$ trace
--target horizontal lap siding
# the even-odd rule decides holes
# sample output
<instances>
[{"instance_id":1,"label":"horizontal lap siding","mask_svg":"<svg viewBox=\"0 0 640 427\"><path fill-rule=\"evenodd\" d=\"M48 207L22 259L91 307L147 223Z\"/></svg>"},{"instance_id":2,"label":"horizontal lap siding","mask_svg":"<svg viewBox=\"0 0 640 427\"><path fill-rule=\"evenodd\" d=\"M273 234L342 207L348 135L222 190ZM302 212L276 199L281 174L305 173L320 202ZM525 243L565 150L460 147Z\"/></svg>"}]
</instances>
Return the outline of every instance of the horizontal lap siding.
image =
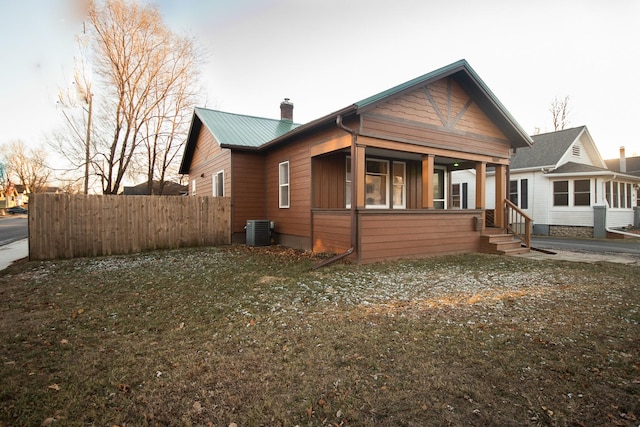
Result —
<instances>
[{"instance_id":1,"label":"horizontal lap siding","mask_svg":"<svg viewBox=\"0 0 640 427\"><path fill-rule=\"evenodd\" d=\"M350 241L350 224L351 218L349 210L341 212L313 212L313 252L332 252L336 253L345 251L351 246Z\"/></svg>"},{"instance_id":2,"label":"horizontal lap siding","mask_svg":"<svg viewBox=\"0 0 640 427\"><path fill-rule=\"evenodd\" d=\"M234 233L243 233L247 220L253 220L268 219L267 217L265 204L266 200L265 191L266 187L265 182L264 156L252 153L234 152L232 159L232 174L234 178L232 191L233 221L232 229Z\"/></svg>"},{"instance_id":3,"label":"horizontal lap siding","mask_svg":"<svg viewBox=\"0 0 640 427\"><path fill-rule=\"evenodd\" d=\"M469 212L431 212L411 214L377 214L361 213L359 220L359 230L360 240L359 257L360 261L365 263L404 257L421 257L470 252L478 252L480 243L480 233L473 230L474 217L480 215L479 210Z\"/></svg>"},{"instance_id":4,"label":"horizontal lap siding","mask_svg":"<svg viewBox=\"0 0 640 427\"><path fill-rule=\"evenodd\" d=\"M192 181L196 182L196 195L201 196L213 196L213 175L224 170L225 178L225 191L228 192L230 188L231 178L231 154L229 149L222 149L209 131L203 127L198 139L189 171L189 194L192 195Z\"/></svg>"},{"instance_id":5,"label":"horizontal lap siding","mask_svg":"<svg viewBox=\"0 0 640 427\"><path fill-rule=\"evenodd\" d=\"M266 162L266 180L267 188L266 193L267 219L271 220L276 222L275 233L311 238L311 160L309 152L309 143L305 141L298 143L293 142L268 154ZM279 163L289 160L290 178L290 208L279 208Z\"/></svg>"}]
</instances>

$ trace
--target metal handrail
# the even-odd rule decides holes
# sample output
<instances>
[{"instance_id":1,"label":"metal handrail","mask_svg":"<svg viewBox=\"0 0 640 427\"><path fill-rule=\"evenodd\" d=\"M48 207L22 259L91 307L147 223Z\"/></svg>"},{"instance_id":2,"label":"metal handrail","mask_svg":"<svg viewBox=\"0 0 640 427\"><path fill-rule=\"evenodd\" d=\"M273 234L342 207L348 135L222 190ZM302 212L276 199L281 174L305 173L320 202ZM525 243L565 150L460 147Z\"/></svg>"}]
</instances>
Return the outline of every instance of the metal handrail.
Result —
<instances>
[{"instance_id":1,"label":"metal handrail","mask_svg":"<svg viewBox=\"0 0 640 427\"><path fill-rule=\"evenodd\" d=\"M505 215L504 220L504 228L520 240L527 248L531 248L531 237L532 219L516 205L506 198L504 202ZM516 224L524 224L524 230L520 230L520 227L516 227Z\"/></svg>"}]
</instances>

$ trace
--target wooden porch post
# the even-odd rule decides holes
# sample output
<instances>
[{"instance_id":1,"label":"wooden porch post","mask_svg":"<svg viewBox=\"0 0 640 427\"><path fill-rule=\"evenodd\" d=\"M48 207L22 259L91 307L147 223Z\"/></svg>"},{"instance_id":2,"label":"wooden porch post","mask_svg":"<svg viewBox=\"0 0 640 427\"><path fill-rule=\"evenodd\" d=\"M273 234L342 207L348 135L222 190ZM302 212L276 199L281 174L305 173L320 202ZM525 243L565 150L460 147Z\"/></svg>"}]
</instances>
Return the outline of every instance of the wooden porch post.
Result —
<instances>
[{"instance_id":1,"label":"wooden porch post","mask_svg":"<svg viewBox=\"0 0 640 427\"><path fill-rule=\"evenodd\" d=\"M486 209L486 163L481 162L476 164L476 209Z\"/></svg>"},{"instance_id":2,"label":"wooden porch post","mask_svg":"<svg viewBox=\"0 0 640 427\"><path fill-rule=\"evenodd\" d=\"M433 185L434 163L434 155L427 155L422 157L422 208L431 209L434 207L434 190Z\"/></svg>"},{"instance_id":3,"label":"wooden porch post","mask_svg":"<svg viewBox=\"0 0 640 427\"><path fill-rule=\"evenodd\" d=\"M352 173L352 176L357 176L356 183L356 204L357 208L365 208L366 182L366 175L365 152L366 151L364 146L356 146L356 156L355 169Z\"/></svg>"},{"instance_id":4,"label":"wooden porch post","mask_svg":"<svg viewBox=\"0 0 640 427\"><path fill-rule=\"evenodd\" d=\"M505 225L505 212L504 201L506 198L506 165L496 165L495 168L495 225L504 229Z\"/></svg>"}]
</instances>

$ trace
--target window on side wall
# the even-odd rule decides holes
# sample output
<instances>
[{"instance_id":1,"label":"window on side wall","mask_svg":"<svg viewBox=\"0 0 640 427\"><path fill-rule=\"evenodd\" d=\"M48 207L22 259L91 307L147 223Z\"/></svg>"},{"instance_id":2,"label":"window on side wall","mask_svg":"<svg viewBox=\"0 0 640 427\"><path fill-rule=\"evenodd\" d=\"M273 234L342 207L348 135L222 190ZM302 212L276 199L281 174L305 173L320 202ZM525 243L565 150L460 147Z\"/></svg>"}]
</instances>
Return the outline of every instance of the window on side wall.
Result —
<instances>
[{"instance_id":1,"label":"window on side wall","mask_svg":"<svg viewBox=\"0 0 640 427\"><path fill-rule=\"evenodd\" d=\"M591 180L574 180L574 206L591 206Z\"/></svg>"},{"instance_id":2,"label":"window on side wall","mask_svg":"<svg viewBox=\"0 0 640 427\"><path fill-rule=\"evenodd\" d=\"M554 206L569 206L569 189L568 191L569 186L568 181L555 181L553 184L553 202Z\"/></svg>"},{"instance_id":3,"label":"window on side wall","mask_svg":"<svg viewBox=\"0 0 640 427\"><path fill-rule=\"evenodd\" d=\"M289 161L279 163L279 208L290 208L290 182L289 165Z\"/></svg>"},{"instance_id":4,"label":"window on side wall","mask_svg":"<svg viewBox=\"0 0 640 427\"><path fill-rule=\"evenodd\" d=\"M191 195L194 196L196 195L196 182L195 177L192 182L192 184Z\"/></svg>"},{"instance_id":5,"label":"window on side wall","mask_svg":"<svg viewBox=\"0 0 640 427\"><path fill-rule=\"evenodd\" d=\"M216 197L223 197L224 195L224 171L221 171L213 175L213 196Z\"/></svg>"}]
</instances>

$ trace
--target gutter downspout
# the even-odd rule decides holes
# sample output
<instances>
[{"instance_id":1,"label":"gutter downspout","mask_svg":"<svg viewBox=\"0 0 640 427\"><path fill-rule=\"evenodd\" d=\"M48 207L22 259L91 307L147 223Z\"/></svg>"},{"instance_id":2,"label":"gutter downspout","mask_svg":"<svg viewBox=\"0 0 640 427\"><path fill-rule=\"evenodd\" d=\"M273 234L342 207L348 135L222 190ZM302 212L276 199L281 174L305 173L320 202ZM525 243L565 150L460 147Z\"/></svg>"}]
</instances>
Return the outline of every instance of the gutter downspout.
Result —
<instances>
[{"instance_id":1,"label":"gutter downspout","mask_svg":"<svg viewBox=\"0 0 640 427\"><path fill-rule=\"evenodd\" d=\"M640 235L632 233L625 232L620 230L616 230L611 228L605 224L605 231L610 233L623 235L629 237L636 238L640 238ZM610 209L609 203L605 198L605 202L606 212ZM613 181L614 181L617 176L614 173L614 177L610 180L604 182L605 185ZM603 193L606 194L606 188Z\"/></svg>"},{"instance_id":2,"label":"gutter downspout","mask_svg":"<svg viewBox=\"0 0 640 427\"><path fill-rule=\"evenodd\" d=\"M350 203L351 221L351 246L348 250L318 264L312 267L313 270L323 267L348 256L353 253L357 245L357 197L356 192L357 184L356 163L356 144L357 136L356 131L344 125L342 119L343 119L342 114L338 114L336 121L336 125L343 130L351 135L351 144L350 148L351 162L351 199Z\"/></svg>"}]
</instances>

